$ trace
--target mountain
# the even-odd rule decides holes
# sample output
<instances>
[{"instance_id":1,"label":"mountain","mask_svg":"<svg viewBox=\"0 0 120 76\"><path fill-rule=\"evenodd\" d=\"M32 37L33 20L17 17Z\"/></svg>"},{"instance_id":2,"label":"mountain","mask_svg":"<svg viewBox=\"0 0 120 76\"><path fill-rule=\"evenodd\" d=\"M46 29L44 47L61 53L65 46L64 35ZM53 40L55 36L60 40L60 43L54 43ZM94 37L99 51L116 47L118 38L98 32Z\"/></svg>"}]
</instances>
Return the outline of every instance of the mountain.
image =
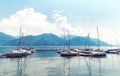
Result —
<instances>
[{"instance_id":1,"label":"mountain","mask_svg":"<svg viewBox=\"0 0 120 76\"><path fill-rule=\"evenodd\" d=\"M83 45L92 46L98 46L98 39L89 38L89 41L87 37L75 37L70 40L72 46L73 44L74 46L77 45L82 45L85 46ZM101 40L99 40L100 44L100 46L102 46L111 45Z\"/></svg>"},{"instance_id":2,"label":"mountain","mask_svg":"<svg viewBox=\"0 0 120 76\"><path fill-rule=\"evenodd\" d=\"M62 36L60 37L64 39L64 37L67 41L68 39L68 35L64 36ZM79 36L69 35L70 40L71 39Z\"/></svg>"},{"instance_id":3,"label":"mountain","mask_svg":"<svg viewBox=\"0 0 120 76\"><path fill-rule=\"evenodd\" d=\"M70 45L76 46L79 45L85 46L83 45L97 46L98 44L98 40L96 39L90 38L88 43L87 38L88 37L73 36L72 35L72 39L71 37L69 41L68 38L64 39L63 37L60 37L51 33L43 33L45 34L41 34L36 36L28 35L30 36L24 36L22 39L23 45L36 46L64 46L64 42L66 45L67 46L70 41ZM3 43L2 40L1 43L8 46L8 45L11 46L18 46L20 42L20 38L14 39L16 38L7 35L9 37L6 37L6 34L5 36L3 36L1 40L3 39L4 39ZM100 40L100 44L101 46L110 45L105 42ZM1 33L0 36L2 36Z\"/></svg>"},{"instance_id":4,"label":"mountain","mask_svg":"<svg viewBox=\"0 0 120 76\"><path fill-rule=\"evenodd\" d=\"M53 34L49 33L50 34L44 33L46 34L43 34L35 36L30 35L28 36L23 37L22 39L25 44L25 45L34 46L59 46L63 45L64 41L63 39ZM5 45L9 45L10 47L10 45L14 46L19 45L20 39L19 37L18 39L12 40L6 43Z\"/></svg>"},{"instance_id":5,"label":"mountain","mask_svg":"<svg viewBox=\"0 0 120 76\"><path fill-rule=\"evenodd\" d=\"M0 32L0 44L1 46L5 43L7 42L15 39L15 37L9 35L4 33Z\"/></svg>"},{"instance_id":6,"label":"mountain","mask_svg":"<svg viewBox=\"0 0 120 76\"><path fill-rule=\"evenodd\" d=\"M100 47L101 46L112 45L110 44L109 44L101 40L99 40ZM97 46L98 44L98 39L91 39L91 41L95 43Z\"/></svg>"},{"instance_id":7,"label":"mountain","mask_svg":"<svg viewBox=\"0 0 120 76\"><path fill-rule=\"evenodd\" d=\"M30 35L28 36L24 36L22 39L22 44L25 45L31 45L32 40L33 42L34 36ZM19 46L20 44L21 39L20 38L16 38L16 39L11 40L5 43L4 44L4 45L11 46Z\"/></svg>"},{"instance_id":8,"label":"mountain","mask_svg":"<svg viewBox=\"0 0 120 76\"><path fill-rule=\"evenodd\" d=\"M47 34L47 33L39 35L35 37L34 38L34 39L32 43L32 45L37 46L52 46L50 45L55 46L59 46L63 45L64 40L61 38L51 33Z\"/></svg>"}]
</instances>

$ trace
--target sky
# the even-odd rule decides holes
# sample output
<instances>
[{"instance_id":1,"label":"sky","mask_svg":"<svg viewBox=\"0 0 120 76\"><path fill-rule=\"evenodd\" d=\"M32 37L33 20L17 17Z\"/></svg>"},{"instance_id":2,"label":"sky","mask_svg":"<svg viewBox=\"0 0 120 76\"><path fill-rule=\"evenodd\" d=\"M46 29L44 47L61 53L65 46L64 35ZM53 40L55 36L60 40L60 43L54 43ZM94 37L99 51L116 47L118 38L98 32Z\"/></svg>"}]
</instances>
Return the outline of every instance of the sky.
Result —
<instances>
[{"instance_id":1,"label":"sky","mask_svg":"<svg viewBox=\"0 0 120 76\"><path fill-rule=\"evenodd\" d=\"M19 28L22 27L23 32L27 35L38 35L44 33L53 33L59 36L63 35L64 32L70 32L70 34L74 35L83 36L87 36L88 33L90 33L90 37L95 38L97 38L97 32L96 28L98 25L100 39L109 43L114 44L120 44L120 20L120 0L0 0L0 32L3 32L9 34L13 36L19 36Z\"/></svg>"}]
</instances>

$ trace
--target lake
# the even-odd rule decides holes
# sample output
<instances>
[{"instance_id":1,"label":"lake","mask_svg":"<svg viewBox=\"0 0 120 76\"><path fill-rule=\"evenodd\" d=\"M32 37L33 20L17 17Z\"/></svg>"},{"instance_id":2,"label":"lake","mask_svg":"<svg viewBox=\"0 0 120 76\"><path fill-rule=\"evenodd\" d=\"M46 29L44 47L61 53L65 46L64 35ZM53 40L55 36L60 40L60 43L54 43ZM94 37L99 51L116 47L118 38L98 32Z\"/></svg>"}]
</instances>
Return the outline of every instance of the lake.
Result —
<instances>
[{"instance_id":1,"label":"lake","mask_svg":"<svg viewBox=\"0 0 120 76\"><path fill-rule=\"evenodd\" d=\"M0 76L119 76L120 74L120 66L119 68L120 62L120 55L112 54L107 54L107 56L103 58L97 58L85 57L79 56L67 58L66 57L62 57L55 51L51 50L47 51L48 50L44 51L37 51L33 54L25 58L11 58L13 59L7 58L0 58ZM16 47L0 47L1 52L15 48Z\"/></svg>"}]
</instances>

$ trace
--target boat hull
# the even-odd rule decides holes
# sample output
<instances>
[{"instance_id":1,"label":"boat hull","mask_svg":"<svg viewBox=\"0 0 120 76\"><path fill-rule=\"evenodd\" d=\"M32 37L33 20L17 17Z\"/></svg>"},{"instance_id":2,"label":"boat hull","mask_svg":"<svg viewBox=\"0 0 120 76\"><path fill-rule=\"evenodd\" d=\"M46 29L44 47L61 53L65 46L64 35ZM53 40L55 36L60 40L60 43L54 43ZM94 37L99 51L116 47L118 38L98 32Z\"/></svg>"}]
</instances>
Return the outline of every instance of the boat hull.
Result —
<instances>
[{"instance_id":1,"label":"boat hull","mask_svg":"<svg viewBox=\"0 0 120 76\"><path fill-rule=\"evenodd\" d=\"M4 55L8 58L20 58L25 57L29 55L28 53L8 53Z\"/></svg>"},{"instance_id":2,"label":"boat hull","mask_svg":"<svg viewBox=\"0 0 120 76\"><path fill-rule=\"evenodd\" d=\"M65 51L67 52L62 52L60 53L62 57L63 56L77 56L79 54L77 52Z\"/></svg>"},{"instance_id":3,"label":"boat hull","mask_svg":"<svg viewBox=\"0 0 120 76\"><path fill-rule=\"evenodd\" d=\"M104 52L93 52L92 55L92 57L106 57L106 53Z\"/></svg>"},{"instance_id":4,"label":"boat hull","mask_svg":"<svg viewBox=\"0 0 120 76\"><path fill-rule=\"evenodd\" d=\"M80 57L81 56L85 56L88 57L92 55L91 52L92 51L83 51L79 52Z\"/></svg>"}]
</instances>

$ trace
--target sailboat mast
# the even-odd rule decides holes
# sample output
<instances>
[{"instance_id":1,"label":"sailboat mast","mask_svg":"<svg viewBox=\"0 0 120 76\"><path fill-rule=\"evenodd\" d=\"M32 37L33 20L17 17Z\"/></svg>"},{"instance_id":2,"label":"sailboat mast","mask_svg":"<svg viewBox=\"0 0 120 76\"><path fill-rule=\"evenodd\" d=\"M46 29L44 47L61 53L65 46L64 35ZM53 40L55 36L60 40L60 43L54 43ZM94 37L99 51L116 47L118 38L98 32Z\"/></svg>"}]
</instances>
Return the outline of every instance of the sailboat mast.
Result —
<instances>
[{"instance_id":1,"label":"sailboat mast","mask_svg":"<svg viewBox=\"0 0 120 76\"><path fill-rule=\"evenodd\" d=\"M20 40L19 45L21 48L22 43L21 45L22 41L22 28L20 26L20 33L19 31L20 38L19 36Z\"/></svg>"},{"instance_id":2,"label":"sailboat mast","mask_svg":"<svg viewBox=\"0 0 120 76\"><path fill-rule=\"evenodd\" d=\"M69 30L68 33L68 50L70 50L70 39Z\"/></svg>"},{"instance_id":3,"label":"sailboat mast","mask_svg":"<svg viewBox=\"0 0 120 76\"><path fill-rule=\"evenodd\" d=\"M89 32L86 38L85 47L84 49L89 48L88 45L89 47Z\"/></svg>"},{"instance_id":4,"label":"sailboat mast","mask_svg":"<svg viewBox=\"0 0 120 76\"><path fill-rule=\"evenodd\" d=\"M64 51L65 49L66 43L65 32L64 33Z\"/></svg>"},{"instance_id":5,"label":"sailboat mast","mask_svg":"<svg viewBox=\"0 0 120 76\"><path fill-rule=\"evenodd\" d=\"M100 46L99 35L98 26L96 27L97 29L97 33L98 43L98 47L100 50Z\"/></svg>"},{"instance_id":6,"label":"sailboat mast","mask_svg":"<svg viewBox=\"0 0 120 76\"><path fill-rule=\"evenodd\" d=\"M24 33L22 32L22 28L20 26L20 30L19 34L20 32L19 36L20 35L19 39L20 39L19 46L20 48L24 47L22 46L25 45L25 41L23 39Z\"/></svg>"},{"instance_id":7,"label":"sailboat mast","mask_svg":"<svg viewBox=\"0 0 120 76\"><path fill-rule=\"evenodd\" d=\"M88 48L90 52L90 33L88 33Z\"/></svg>"}]
</instances>

